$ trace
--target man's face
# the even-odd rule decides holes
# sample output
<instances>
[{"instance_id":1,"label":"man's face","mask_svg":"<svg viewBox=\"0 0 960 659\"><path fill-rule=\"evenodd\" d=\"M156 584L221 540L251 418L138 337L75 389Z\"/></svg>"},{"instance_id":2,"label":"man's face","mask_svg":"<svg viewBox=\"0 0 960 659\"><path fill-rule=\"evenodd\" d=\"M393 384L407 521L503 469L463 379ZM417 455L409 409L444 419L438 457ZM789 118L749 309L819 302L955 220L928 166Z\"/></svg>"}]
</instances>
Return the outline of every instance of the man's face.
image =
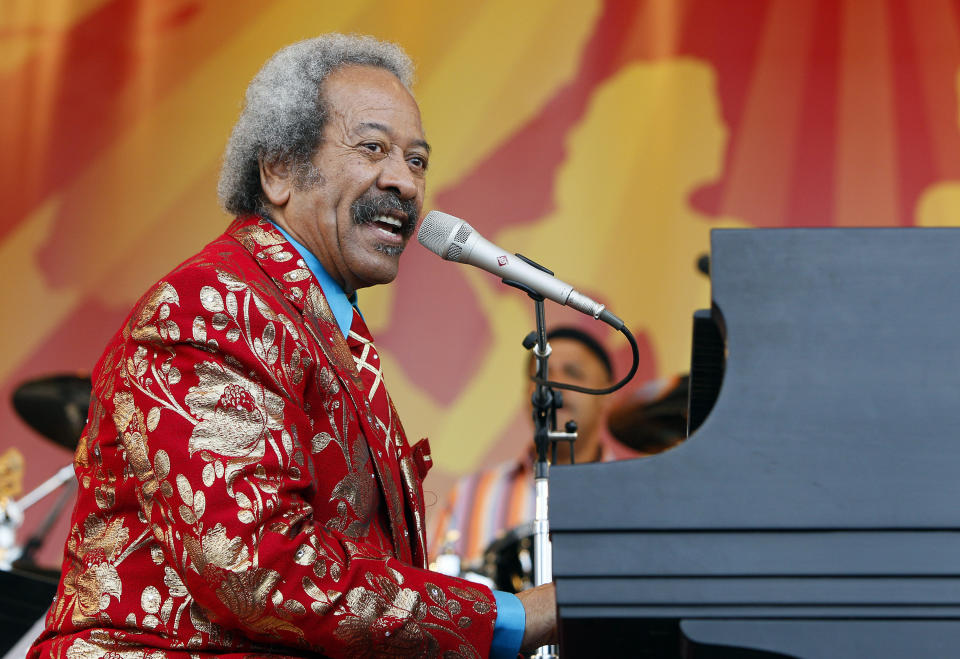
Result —
<instances>
[{"instance_id":1,"label":"man's face","mask_svg":"<svg viewBox=\"0 0 960 659\"><path fill-rule=\"evenodd\" d=\"M566 338L554 338L549 341L552 351L548 359L549 379L558 382L599 389L609 386L610 379L604 366L597 356L577 340ZM557 427L561 431L568 420L575 420L578 425L578 437L575 450L577 462L587 462L597 460L600 456L600 432L605 413L607 397L562 390L564 405L557 412ZM558 446L558 462L562 464L569 461L566 442ZM532 382L529 389L532 395L533 389Z\"/></svg>"},{"instance_id":2,"label":"man's face","mask_svg":"<svg viewBox=\"0 0 960 659\"><path fill-rule=\"evenodd\" d=\"M349 293L359 288L392 281L397 275L400 255L416 226L422 207L429 148L424 138L418 105L396 77L382 68L352 65L340 68L328 76L321 90L329 112L320 144L311 159L319 174L319 181L293 185L287 202L279 211L277 220L300 242L316 256L331 276Z\"/></svg>"}]
</instances>

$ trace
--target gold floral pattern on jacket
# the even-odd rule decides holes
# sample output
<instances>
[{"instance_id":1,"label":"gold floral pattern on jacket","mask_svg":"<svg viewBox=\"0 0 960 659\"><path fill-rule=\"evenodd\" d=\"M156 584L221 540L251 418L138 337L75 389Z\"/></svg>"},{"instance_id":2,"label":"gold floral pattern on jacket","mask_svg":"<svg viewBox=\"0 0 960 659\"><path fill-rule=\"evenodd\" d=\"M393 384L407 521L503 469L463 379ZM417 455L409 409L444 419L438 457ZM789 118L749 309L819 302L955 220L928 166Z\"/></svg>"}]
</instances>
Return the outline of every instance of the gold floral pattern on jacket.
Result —
<instances>
[{"instance_id":1,"label":"gold floral pattern on jacket","mask_svg":"<svg viewBox=\"0 0 960 659\"><path fill-rule=\"evenodd\" d=\"M140 300L95 369L91 415L74 459L80 487L57 598L32 656L92 658L245 657L317 654L332 657L401 656L412 651L426 657L479 657L488 649L495 615L490 592L426 570L420 520L422 501L419 480L410 473L406 439L390 405L391 418L367 422L370 410L350 352L317 283L288 243L262 219L238 219L227 233L165 277Z\"/></svg>"}]
</instances>

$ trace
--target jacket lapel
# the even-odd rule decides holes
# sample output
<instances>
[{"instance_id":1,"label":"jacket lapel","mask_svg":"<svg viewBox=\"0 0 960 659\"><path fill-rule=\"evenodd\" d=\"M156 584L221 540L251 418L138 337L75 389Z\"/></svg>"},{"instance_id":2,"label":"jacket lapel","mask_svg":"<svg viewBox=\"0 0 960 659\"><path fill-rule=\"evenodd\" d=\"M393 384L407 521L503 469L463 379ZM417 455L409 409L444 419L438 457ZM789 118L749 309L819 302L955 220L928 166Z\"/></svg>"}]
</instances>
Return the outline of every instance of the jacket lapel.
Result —
<instances>
[{"instance_id":1,"label":"jacket lapel","mask_svg":"<svg viewBox=\"0 0 960 659\"><path fill-rule=\"evenodd\" d=\"M401 477L399 460L403 457L388 449L386 435L375 419L351 352L316 279L304 263L297 251L269 221L256 217L236 219L226 232L255 257L259 265L278 287L284 296L303 317L315 343L334 370L353 405L375 469L386 506L392 539L398 559L408 563L413 563L410 532L407 527L404 500L401 491L401 483L407 487L406 479ZM415 526L416 545L421 545L420 535ZM422 554L422 547L417 547L417 554ZM422 517L422 513L417 513L414 518Z\"/></svg>"}]
</instances>

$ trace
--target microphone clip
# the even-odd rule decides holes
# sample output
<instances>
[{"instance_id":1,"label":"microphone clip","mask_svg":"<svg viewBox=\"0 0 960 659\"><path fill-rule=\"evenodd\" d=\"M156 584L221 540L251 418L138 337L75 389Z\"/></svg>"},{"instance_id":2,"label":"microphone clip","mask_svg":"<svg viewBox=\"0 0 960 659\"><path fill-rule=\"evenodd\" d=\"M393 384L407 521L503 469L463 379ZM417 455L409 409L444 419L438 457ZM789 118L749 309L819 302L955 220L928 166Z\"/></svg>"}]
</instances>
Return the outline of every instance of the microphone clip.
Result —
<instances>
[{"instance_id":1,"label":"microphone clip","mask_svg":"<svg viewBox=\"0 0 960 659\"><path fill-rule=\"evenodd\" d=\"M526 293L532 299L537 302L543 302L546 298L530 287L518 281L512 279L504 278L501 280L504 284L518 289ZM551 276L555 276L554 272L519 253L515 253L515 256L531 266Z\"/></svg>"}]
</instances>

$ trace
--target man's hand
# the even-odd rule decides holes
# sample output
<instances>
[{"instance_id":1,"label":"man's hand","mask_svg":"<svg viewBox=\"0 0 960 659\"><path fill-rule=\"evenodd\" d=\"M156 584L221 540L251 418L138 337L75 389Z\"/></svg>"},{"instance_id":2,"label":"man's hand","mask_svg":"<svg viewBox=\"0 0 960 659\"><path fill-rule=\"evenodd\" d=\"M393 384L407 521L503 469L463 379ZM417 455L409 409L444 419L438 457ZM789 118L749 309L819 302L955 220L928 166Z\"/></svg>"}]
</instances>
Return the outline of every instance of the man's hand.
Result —
<instances>
[{"instance_id":1,"label":"man's hand","mask_svg":"<svg viewBox=\"0 0 960 659\"><path fill-rule=\"evenodd\" d=\"M523 639L520 651L528 653L543 645L553 644L557 642L556 596L554 583L549 583L516 594L525 610L526 622Z\"/></svg>"}]
</instances>

